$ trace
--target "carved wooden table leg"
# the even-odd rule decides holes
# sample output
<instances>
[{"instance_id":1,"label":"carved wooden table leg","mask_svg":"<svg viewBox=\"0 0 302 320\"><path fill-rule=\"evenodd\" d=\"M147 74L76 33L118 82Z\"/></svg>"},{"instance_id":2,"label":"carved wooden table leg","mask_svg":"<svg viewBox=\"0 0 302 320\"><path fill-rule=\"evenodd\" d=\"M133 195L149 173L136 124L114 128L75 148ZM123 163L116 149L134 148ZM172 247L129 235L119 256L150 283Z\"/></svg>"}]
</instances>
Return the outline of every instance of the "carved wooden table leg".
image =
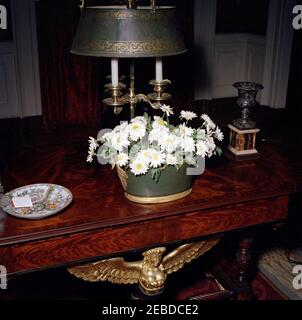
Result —
<instances>
[{"instance_id":1,"label":"carved wooden table leg","mask_svg":"<svg viewBox=\"0 0 302 320\"><path fill-rule=\"evenodd\" d=\"M243 290L240 290L237 295L237 300L248 300L253 299L254 296L252 291L249 285L249 280L247 275L250 264L251 258L250 249L252 245L253 241L252 239L245 239L240 242L240 247L239 251L237 255L238 275L238 281Z\"/></svg>"}]
</instances>

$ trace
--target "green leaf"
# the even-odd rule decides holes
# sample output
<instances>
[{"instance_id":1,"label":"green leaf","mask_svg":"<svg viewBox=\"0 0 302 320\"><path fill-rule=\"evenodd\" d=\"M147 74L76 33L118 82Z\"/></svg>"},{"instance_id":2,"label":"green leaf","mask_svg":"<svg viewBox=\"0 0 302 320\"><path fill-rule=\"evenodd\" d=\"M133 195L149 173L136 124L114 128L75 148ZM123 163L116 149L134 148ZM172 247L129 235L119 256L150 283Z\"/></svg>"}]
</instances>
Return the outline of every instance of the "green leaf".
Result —
<instances>
[{"instance_id":1,"label":"green leaf","mask_svg":"<svg viewBox=\"0 0 302 320\"><path fill-rule=\"evenodd\" d=\"M131 160L133 160L140 150L141 148L139 144L134 144L131 148L129 154L130 161Z\"/></svg>"},{"instance_id":2,"label":"green leaf","mask_svg":"<svg viewBox=\"0 0 302 320\"><path fill-rule=\"evenodd\" d=\"M176 167L181 168L182 164L183 166L184 160L184 154L182 152L178 152L174 155L176 155L176 159L177 163Z\"/></svg>"},{"instance_id":3,"label":"green leaf","mask_svg":"<svg viewBox=\"0 0 302 320\"><path fill-rule=\"evenodd\" d=\"M152 129L152 118L146 113L144 113L144 116L147 121L147 127L146 125L147 131L151 131Z\"/></svg>"},{"instance_id":4,"label":"green leaf","mask_svg":"<svg viewBox=\"0 0 302 320\"><path fill-rule=\"evenodd\" d=\"M103 150L102 151L100 155L104 158L108 159L110 156L110 149L108 148Z\"/></svg>"},{"instance_id":5,"label":"green leaf","mask_svg":"<svg viewBox=\"0 0 302 320\"><path fill-rule=\"evenodd\" d=\"M196 140L200 141L201 140L206 140L204 139L206 138L205 131L201 129L197 129L199 130L196 130Z\"/></svg>"},{"instance_id":6,"label":"green leaf","mask_svg":"<svg viewBox=\"0 0 302 320\"><path fill-rule=\"evenodd\" d=\"M151 170L152 178L156 183L158 183L161 175L161 169L159 168L155 168L157 169L153 169Z\"/></svg>"},{"instance_id":7,"label":"green leaf","mask_svg":"<svg viewBox=\"0 0 302 320\"><path fill-rule=\"evenodd\" d=\"M173 131L177 128L176 127L172 125L168 125L168 127L170 132L175 132Z\"/></svg>"},{"instance_id":8,"label":"green leaf","mask_svg":"<svg viewBox=\"0 0 302 320\"><path fill-rule=\"evenodd\" d=\"M214 156L215 155L221 156L223 152L221 148L217 146L214 152Z\"/></svg>"}]
</instances>

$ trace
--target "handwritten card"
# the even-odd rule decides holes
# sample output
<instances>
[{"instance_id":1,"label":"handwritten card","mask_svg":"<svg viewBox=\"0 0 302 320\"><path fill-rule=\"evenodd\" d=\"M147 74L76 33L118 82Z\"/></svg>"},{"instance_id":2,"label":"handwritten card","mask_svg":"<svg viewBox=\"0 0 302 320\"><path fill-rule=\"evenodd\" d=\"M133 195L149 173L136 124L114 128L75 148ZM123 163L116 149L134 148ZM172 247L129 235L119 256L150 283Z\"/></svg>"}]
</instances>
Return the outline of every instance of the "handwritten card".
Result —
<instances>
[{"instance_id":1,"label":"handwritten card","mask_svg":"<svg viewBox=\"0 0 302 320\"><path fill-rule=\"evenodd\" d=\"M22 208L33 207L33 205L30 197L27 195L28 196L18 197L12 197L12 201L15 208Z\"/></svg>"}]
</instances>

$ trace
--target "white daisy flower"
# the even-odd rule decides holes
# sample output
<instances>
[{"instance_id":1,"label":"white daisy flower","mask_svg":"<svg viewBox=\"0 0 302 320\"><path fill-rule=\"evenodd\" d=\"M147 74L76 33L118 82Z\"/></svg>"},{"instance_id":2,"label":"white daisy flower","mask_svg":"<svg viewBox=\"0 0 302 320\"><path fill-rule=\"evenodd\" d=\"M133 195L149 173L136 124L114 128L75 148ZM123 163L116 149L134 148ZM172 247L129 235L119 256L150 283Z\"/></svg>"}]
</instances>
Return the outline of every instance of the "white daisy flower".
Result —
<instances>
[{"instance_id":1,"label":"white daisy flower","mask_svg":"<svg viewBox=\"0 0 302 320\"><path fill-rule=\"evenodd\" d=\"M146 126L147 125L147 121L145 117L143 116L138 116L134 118L131 120L131 123L141 122L142 123Z\"/></svg>"},{"instance_id":2,"label":"white daisy flower","mask_svg":"<svg viewBox=\"0 0 302 320\"><path fill-rule=\"evenodd\" d=\"M213 130L217 127L216 126L215 124L207 114L203 114L201 117L202 120L204 120L208 131L211 129Z\"/></svg>"},{"instance_id":3,"label":"white daisy flower","mask_svg":"<svg viewBox=\"0 0 302 320\"><path fill-rule=\"evenodd\" d=\"M183 150L187 153L190 153L195 152L196 147L195 144L194 139L191 137L184 137L181 142L181 146Z\"/></svg>"},{"instance_id":4,"label":"white daisy flower","mask_svg":"<svg viewBox=\"0 0 302 320\"><path fill-rule=\"evenodd\" d=\"M152 128L155 129L162 129L167 128L167 122L162 119L162 118L158 116L154 116L154 120L152 124Z\"/></svg>"},{"instance_id":5,"label":"white daisy flower","mask_svg":"<svg viewBox=\"0 0 302 320\"><path fill-rule=\"evenodd\" d=\"M98 142L97 141L97 140L92 137L89 137L89 148L93 150L96 150L99 146Z\"/></svg>"},{"instance_id":6,"label":"white daisy flower","mask_svg":"<svg viewBox=\"0 0 302 320\"><path fill-rule=\"evenodd\" d=\"M128 136L121 133L114 133L111 138L111 143L113 148L118 151L121 152L130 145L130 141L128 140Z\"/></svg>"},{"instance_id":7,"label":"white daisy flower","mask_svg":"<svg viewBox=\"0 0 302 320\"><path fill-rule=\"evenodd\" d=\"M205 143L208 149L207 155L209 156L207 157L211 157L212 156L214 151L216 148L216 146L213 138L211 137L207 137L205 141Z\"/></svg>"},{"instance_id":8,"label":"white daisy flower","mask_svg":"<svg viewBox=\"0 0 302 320\"><path fill-rule=\"evenodd\" d=\"M125 122L120 122L122 123L114 128L114 132L119 132L124 134L128 134L128 124L129 126L128 122L124 121Z\"/></svg>"},{"instance_id":9,"label":"white daisy flower","mask_svg":"<svg viewBox=\"0 0 302 320\"><path fill-rule=\"evenodd\" d=\"M177 160L176 156L171 154L167 154L166 159L166 164L169 165L173 165L171 166L177 165Z\"/></svg>"},{"instance_id":10,"label":"white daisy flower","mask_svg":"<svg viewBox=\"0 0 302 320\"><path fill-rule=\"evenodd\" d=\"M152 130L151 130L148 136L148 140L150 144L151 142L151 144L155 142L159 142L157 141L159 140L161 135L161 131L159 130L154 129Z\"/></svg>"},{"instance_id":11,"label":"white daisy flower","mask_svg":"<svg viewBox=\"0 0 302 320\"><path fill-rule=\"evenodd\" d=\"M152 125L152 129L149 134L149 136L148 138L150 143L157 142L161 140L162 136L166 135L169 133L169 129L166 125L168 124L162 118L158 117L154 117L154 121Z\"/></svg>"},{"instance_id":12,"label":"white daisy flower","mask_svg":"<svg viewBox=\"0 0 302 320\"><path fill-rule=\"evenodd\" d=\"M187 121L194 120L192 119L197 118L197 114L193 112L189 111L181 111L180 119L185 119Z\"/></svg>"},{"instance_id":13,"label":"white daisy flower","mask_svg":"<svg viewBox=\"0 0 302 320\"><path fill-rule=\"evenodd\" d=\"M146 174L152 168L159 168L166 165L173 166L180 166L184 163L193 164L196 159L196 156L211 157L216 149L215 141L222 141L224 137L223 133L217 125L212 121L208 115L204 114L201 117L204 121L203 127L196 129L187 126L187 122L196 118L197 114L190 111L181 111L180 118L187 121L176 127L168 125L169 119L164 117L173 114L173 110L170 106L162 105L161 109L164 113L163 117L154 116L151 131L147 130L148 120L144 117L140 116L133 119L129 122L123 122L114 129L95 139L89 136L89 149L87 159L88 162L92 162L94 157L97 156L97 149L103 143L106 148L103 153L108 163L122 167L128 166L133 174L138 175ZM127 149L131 146L131 158L128 154Z\"/></svg>"},{"instance_id":14,"label":"white daisy flower","mask_svg":"<svg viewBox=\"0 0 302 320\"><path fill-rule=\"evenodd\" d=\"M179 138L180 140L180 138L172 134L166 134L162 136L159 142L159 144L161 148L162 151L166 151L168 153L172 153L176 150L180 143Z\"/></svg>"},{"instance_id":15,"label":"white daisy flower","mask_svg":"<svg viewBox=\"0 0 302 320\"><path fill-rule=\"evenodd\" d=\"M150 164L152 168L157 168L161 166L161 165L165 163L165 155L161 152L154 149L152 149L151 152L151 160Z\"/></svg>"},{"instance_id":16,"label":"white daisy flower","mask_svg":"<svg viewBox=\"0 0 302 320\"><path fill-rule=\"evenodd\" d=\"M218 127L217 127L214 133L214 137L219 141L223 141L224 137L224 135L220 128Z\"/></svg>"},{"instance_id":17,"label":"white daisy flower","mask_svg":"<svg viewBox=\"0 0 302 320\"><path fill-rule=\"evenodd\" d=\"M207 144L203 141L199 141L196 145L196 154L199 156L205 157L209 149L208 148Z\"/></svg>"},{"instance_id":18,"label":"white daisy flower","mask_svg":"<svg viewBox=\"0 0 302 320\"><path fill-rule=\"evenodd\" d=\"M95 154L96 149L100 146L99 145L97 141L97 140L92 137L89 137L89 149L88 153L87 162L91 162L93 161L93 157Z\"/></svg>"},{"instance_id":19,"label":"white daisy flower","mask_svg":"<svg viewBox=\"0 0 302 320\"><path fill-rule=\"evenodd\" d=\"M89 163L93 162L93 155L91 154L89 154L87 158L87 162L91 162Z\"/></svg>"},{"instance_id":20,"label":"white daisy flower","mask_svg":"<svg viewBox=\"0 0 302 320\"><path fill-rule=\"evenodd\" d=\"M125 153L121 153L117 155L116 164L121 167L123 167L127 165L129 160L129 158L127 154Z\"/></svg>"},{"instance_id":21,"label":"white daisy flower","mask_svg":"<svg viewBox=\"0 0 302 320\"><path fill-rule=\"evenodd\" d=\"M135 175L142 175L147 173L148 171L148 165L141 159L136 158L130 165L131 172Z\"/></svg>"},{"instance_id":22,"label":"white daisy flower","mask_svg":"<svg viewBox=\"0 0 302 320\"><path fill-rule=\"evenodd\" d=\"M169 106L165 104L164 104L160 106L160 108L169 118L169 116L174 114L173 109Z\"/></svg>"},{"instance_id":23,"label":"white daisy flower","mask_svg":"<svg viewBox=\"0 0 302 320\"><path fill-rule=\"evenodd\" d=\"M184 124L182 124L178 126L179 132L181 137L183 138L187 137L191 137L192 136L194 131L191 127L188 127Z\"/></svg>"},{"instance_id":24,"label":"white daisy flower","mask_svg":"<svg viewBox=\"0 0 302 320\"><path fill-rule=\"evenodd\" d=\"M102 142L110 142L112 138L112 137L115 133L114 131L110 131L108 132L107 132L100 137Z\"/></svg>"},{"instance_id":25,"label":"white daisy flower","mask_svg":"<svg viewBox=\"0 0 302 320\"><path fill-rule=\"evenodd\" d=\"M129 128L129 132L130 138L132 141L137 141L145 136L146 132L146 127L141 121L137 121L130 124Z\"/></svg>"},{"instance_id":26,"label":"white daisy flower","mask_svg":"<svg viewBox=\"0 0 302 320\"><path fill-rule=\"evenodd\" d=\"M142 150L138 153L137 158L142 159L146 164L147 162L148 166L152 158L151 154L151 150L149 149L146 149Z\"/></svg>"}]
</instances>

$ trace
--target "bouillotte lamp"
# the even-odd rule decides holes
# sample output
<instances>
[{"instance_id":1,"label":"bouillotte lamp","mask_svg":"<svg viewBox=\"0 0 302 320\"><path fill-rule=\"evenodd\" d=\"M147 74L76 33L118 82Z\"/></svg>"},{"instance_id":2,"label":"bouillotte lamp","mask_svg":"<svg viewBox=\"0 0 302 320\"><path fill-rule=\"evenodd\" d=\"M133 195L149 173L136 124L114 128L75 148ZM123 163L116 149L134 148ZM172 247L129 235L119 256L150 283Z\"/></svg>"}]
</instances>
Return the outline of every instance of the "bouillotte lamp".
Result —
<instances>
[{"instance_id":1,"label":"bouillotte lamp","mask_svg":"<svg viewBox=\"0 0 302 320\"><path fill-rule=\"evenodd\" d=\"M162 57L180 54L186 51L184 42L177 19L176 8L168 6L156 6L155 1L151 1L151 5L138 7L136 1L128 0L126 6L99 6L83 7L81 16L77 31L75 35L71 51L72 53L82 55L100 57L107 57L111 58L111 83L106 85L106 91L110 92L110 97L102 101L107 105L114 107L114 112L117 114L121 112L123 106L130 103L131 117L135 116L135 107L138 101L143 100L149 102L152 107L157 108L160 102L170 99L171 95L165 92L165 87L171 82L163 78L163 70ZM155 79L150 81L150 84L154 86L154 92L146 96L141 94L135 95L134 58L144 58L147 57L155 57ZM131 58L130 73L130 86L128 94L123 95L123 91L126 86L119 81L119 73L118 58Z\"/></svg>"},{"instance_id":2,"label":"bouillotte lamp","mask_svg":"<svg viewBox=\"0 0 302 320\"><path fill-rule=\"evenodd\" d=\"M164 92L164 87L171 82L163 78L161 57L179 54L186 50L177 22L175 7L155 7L155 1L151 1L151 7L136 7L136 1L128 0L127 7L91 7L83 8L80 24L73 43L72 52L77 54L111 58L112 74L112 83L106 86L111 93L111 97L105 100L106 104L114 107L117 114L123 105L130 103L132 117L133 117L136 103L141 99L149 102L152 107L158 107L160 102L169 99L170 95ZM69 272L82 279L90 281L108 280L115 283L137 283L145 298L149 297L153 299L163 291L168 274L181 268L185 263L197 258L214 246L220 240L216 238L200 242L183 245L163 257L166 248L162 247L153 249L143 253L145 259L131 263L125 262L123 258L118 258L106 260L92 264L70 268ZM172 174L166 171L165 178L161 175L160 181L161 185L157 184L151 176L144 175L137 177L127 170L117 169L129 200L140 203L161 203L179 199L189 194L192 190L187 188L192 180L192 176L187 175L186 166L182 166L179 174L176 168L166 166L165 170L171 170ZM154 87L154 92L147 96L135 94L134 81L134 60L132 59L130 70L130 87L129 94L125 95L120 94L124 86L119 82L118 69L118 58L143 58L146 57L155 57L156 78L150 82ZM171 264L171 271L164 267L165 260ZM176 194L171 192L174 187L178 190ZM111 275L117 270L114 277L107 275ZM131 184L133 188L130 196Z\"/></svg>"}]
</instances>

